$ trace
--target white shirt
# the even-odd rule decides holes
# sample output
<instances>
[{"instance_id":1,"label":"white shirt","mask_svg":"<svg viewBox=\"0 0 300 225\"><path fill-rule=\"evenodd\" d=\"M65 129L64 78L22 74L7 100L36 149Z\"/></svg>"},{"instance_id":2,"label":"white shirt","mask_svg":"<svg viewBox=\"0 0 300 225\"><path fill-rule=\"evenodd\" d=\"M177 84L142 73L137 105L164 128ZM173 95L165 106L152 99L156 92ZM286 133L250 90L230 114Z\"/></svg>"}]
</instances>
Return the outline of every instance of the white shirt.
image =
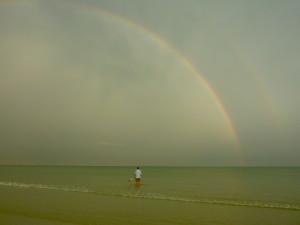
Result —
<instances>
[{"instance_id":1,"label":"white shirt","mask_svg":"<svg viewBox=\"0 0 300 225\"><path fill-rule=\"evenodd\" d=\"M137 169L135 172L135 178L141 178L142 173L140 169Z\"/></svg>"}]
</instances>

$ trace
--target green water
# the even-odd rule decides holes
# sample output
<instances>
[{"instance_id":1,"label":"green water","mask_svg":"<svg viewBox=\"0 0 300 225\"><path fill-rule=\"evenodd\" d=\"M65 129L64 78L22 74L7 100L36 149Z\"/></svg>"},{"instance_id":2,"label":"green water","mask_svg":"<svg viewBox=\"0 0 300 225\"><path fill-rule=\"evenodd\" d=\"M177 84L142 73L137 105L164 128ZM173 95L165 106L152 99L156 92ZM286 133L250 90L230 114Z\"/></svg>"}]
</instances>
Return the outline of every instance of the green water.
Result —
<instances>
[{"instance_id":1,"label":"green water","mask_svg":"<svg viewBox=\"0 0 300 225\"><path fill-rule=\"evenodd\" d=\"M0 166L0 224L123 224L247 224L300 224L300 168L198 168L176 167L142 167L142 184L140 188L136 188L133 182L128 181L134 173L135 167L83 167L27 166Z\"/></svg>"}]
</instances>

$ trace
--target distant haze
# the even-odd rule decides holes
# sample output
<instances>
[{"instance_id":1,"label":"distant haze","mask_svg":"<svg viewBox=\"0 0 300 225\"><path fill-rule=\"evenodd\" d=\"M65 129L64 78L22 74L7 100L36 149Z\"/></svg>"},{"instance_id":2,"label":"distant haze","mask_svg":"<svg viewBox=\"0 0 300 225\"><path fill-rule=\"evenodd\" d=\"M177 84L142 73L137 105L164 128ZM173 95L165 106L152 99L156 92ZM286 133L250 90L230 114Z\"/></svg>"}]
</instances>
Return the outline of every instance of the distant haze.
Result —
<instances>
[{"instance_id":1,"label":"distant haze","mask_svg":"<svg viewBox=\"0 0 300 225\"><path fill-rule=\"evenodd\" d=\"M175 0L155 1L124 0L110 1L94 0L82 1L0 1L0 164L83 165L141 165L192 166L300 166L300 107L299 103L300 89L300 27L300 2L291 0L285 1L268 0L264 1L179 1Z\"/></svg>"}]
</instances>

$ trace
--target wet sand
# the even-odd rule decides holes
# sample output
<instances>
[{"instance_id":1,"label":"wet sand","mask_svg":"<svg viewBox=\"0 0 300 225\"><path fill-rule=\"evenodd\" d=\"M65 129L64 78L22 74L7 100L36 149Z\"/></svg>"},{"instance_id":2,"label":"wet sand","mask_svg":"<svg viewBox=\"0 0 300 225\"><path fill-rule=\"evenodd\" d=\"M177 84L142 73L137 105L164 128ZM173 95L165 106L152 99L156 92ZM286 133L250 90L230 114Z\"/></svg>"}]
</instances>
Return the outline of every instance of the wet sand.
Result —
<instances>
[{"instance_id":1,"label":"wet sand","mask_svg":"<svg viewBox=\"0 0 300 225\"><path fill-rule=\"evenodd\" d=\"M1 200L0 203L0 216L1 224L51 224L56 225L60 224L64 225L69 224L81 224L130 225L138 225L142 224L146 225L185 224L242 224L246 225L267 224L297 224L300 220L299 210L287 210L221 205L177 202L164 200L138 199L133 198L110 196L106 196L88 193L76 193L51 190L25 189L10 187L0 187Z\"/></svg>"}]
</instances>

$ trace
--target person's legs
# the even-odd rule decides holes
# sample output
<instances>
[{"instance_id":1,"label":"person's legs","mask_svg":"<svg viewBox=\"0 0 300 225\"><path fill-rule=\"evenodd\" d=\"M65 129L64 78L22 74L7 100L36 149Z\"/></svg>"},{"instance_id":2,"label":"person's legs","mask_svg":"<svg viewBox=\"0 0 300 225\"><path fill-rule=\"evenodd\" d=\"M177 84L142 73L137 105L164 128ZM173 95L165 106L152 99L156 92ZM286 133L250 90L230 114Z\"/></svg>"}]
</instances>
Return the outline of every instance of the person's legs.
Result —
<instances>
[{"instance_id":1,"label":"person's legs","mask_svg":"<svg viewBox=\"0 0 300 225\"><path fill-rule=\"evenodd\" d=\"M140 179L138 178L136 178L135 182L136 180L136 186L139 187L140 185Z\"/></svg>"}]
</instances>

